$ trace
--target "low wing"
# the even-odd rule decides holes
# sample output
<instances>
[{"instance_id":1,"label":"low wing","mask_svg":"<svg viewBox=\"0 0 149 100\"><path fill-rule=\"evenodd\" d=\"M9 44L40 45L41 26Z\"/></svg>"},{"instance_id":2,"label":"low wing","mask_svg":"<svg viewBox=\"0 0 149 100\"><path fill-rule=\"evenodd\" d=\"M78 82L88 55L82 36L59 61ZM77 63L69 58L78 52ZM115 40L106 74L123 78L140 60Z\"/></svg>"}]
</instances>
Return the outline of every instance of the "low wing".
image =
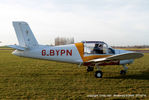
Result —
<instances>
[{"instance_id":1,"label":"low wing","mask_svg":"<svg viewBox=\"0 0 149 100\"><path fill-rule=\"evenodd\" d=\"M8 47L19 50L24 51L25 49L26 48L16 45L7 45Z\"/></svg>"},{"instance_id":2,"label":"low wing","mask_svg":"<svg viewBox=\"0 0 149 100\"><path fill-rule=\"evenodd\" d=\"M87 62L99 63L97 62L111 61L125 60L134 59L135 59L145 56L141 53L137 53L133 52L135 53L125 53L121 54L113 55L109 57L103 58L94 59Z\"/></svg>"}]
</instances>

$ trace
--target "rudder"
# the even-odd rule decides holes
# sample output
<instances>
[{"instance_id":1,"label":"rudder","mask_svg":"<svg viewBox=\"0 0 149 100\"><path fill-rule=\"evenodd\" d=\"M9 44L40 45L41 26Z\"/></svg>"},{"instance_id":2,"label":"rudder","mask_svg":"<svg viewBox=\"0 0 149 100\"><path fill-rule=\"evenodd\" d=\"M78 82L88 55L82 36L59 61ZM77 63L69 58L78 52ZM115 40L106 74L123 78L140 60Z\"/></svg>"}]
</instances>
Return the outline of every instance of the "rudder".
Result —
<instances>
[{"instance_id":1,"label":"rudder","mask_svg":"<svg viewBox=\"0 0 149 100\"><path fill-rule=\"evenodd\" d=\"M13 22L13 24L17 37L19 44L19 46L27 48L33 48L38 46L38 43L34 35L29 26L26 22L20 22L17 21Z\"/></svg>"}]
</instances>

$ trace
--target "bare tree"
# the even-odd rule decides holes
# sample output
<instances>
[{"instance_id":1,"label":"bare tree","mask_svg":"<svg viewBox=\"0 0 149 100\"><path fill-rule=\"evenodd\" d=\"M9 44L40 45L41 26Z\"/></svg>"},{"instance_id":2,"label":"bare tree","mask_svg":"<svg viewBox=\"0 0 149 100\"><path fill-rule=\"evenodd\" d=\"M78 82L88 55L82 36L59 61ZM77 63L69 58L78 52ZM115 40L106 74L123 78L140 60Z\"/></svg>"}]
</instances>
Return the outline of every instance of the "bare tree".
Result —
<instances>
[{"instance_id":1,"label":"bare tree","mask_svg":"<svg viewBox=\"0 0 149 100\"><path fill-rule=\"evenodd\" d=\"M73 44L74 42L74 38L73 37L71 38L60 37L56 37L58 38L55 38L55 45L60 45Z\"/></svg>"}]
</instances>

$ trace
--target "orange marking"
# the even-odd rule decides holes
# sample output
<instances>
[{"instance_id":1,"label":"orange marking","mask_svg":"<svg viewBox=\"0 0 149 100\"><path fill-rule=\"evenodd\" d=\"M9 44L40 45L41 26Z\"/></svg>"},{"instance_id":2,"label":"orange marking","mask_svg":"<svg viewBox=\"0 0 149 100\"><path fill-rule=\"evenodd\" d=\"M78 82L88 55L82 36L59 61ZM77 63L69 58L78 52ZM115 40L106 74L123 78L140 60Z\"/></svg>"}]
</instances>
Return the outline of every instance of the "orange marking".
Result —
<instances>
[{"instance_id":1,"label":"orange marking","mask_svg":"<svg viewBox=\"0 0 149 100\"><path fill-rule=\"evenodd\" d=\"M84 53L83 43L75 43L75 45L77 48L80 55L83 61Z\"/></svg>"},{"instance_id":2,"label":"orange marking","mask_svg":"<svg viewBox=\"0 0 149 100\"><path fill-rule=\"evenodd\" d=\"M84 63L85 62L86 62L93 59L102 58L107 57L112 55L97 55L85 56L84 58L84 48L83 43L75 43L75 47L76 46L81 57Z\"/></svg>"}]
</instances>

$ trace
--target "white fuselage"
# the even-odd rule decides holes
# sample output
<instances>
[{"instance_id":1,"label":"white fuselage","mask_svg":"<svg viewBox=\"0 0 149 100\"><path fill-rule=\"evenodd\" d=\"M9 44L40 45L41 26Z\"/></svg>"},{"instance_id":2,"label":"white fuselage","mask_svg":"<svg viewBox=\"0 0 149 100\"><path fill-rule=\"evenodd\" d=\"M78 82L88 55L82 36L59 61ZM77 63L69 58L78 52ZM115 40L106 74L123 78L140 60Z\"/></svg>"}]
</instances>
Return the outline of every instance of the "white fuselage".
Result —
<instances>
[{"instance_id":1,"label":"white fuselage","mask_svg":"<svg viewBox=\"0 0 149 100\"><path fill-rule=\"evenodd\" d=\"M78 64L83 63L83 62L77 49L75 45L73 44L69 45L57 46L48 46L40 45L37 47L29 49L23 50L25 51L16 50L11 54L13 54L17 56L26 57L41 59L56 61L65 62L71 63L75 63Z\"/></svg>"},{"instance_id":2,"label":"white fuselage","mask_svg":"<svg viewBox=\"0 0 149 100\"><path fill-rule=\"evenodd\" d=\"M74 45L76 44L72 44L68 45L56 46L51 46L39 45L38 47L32 48L28 48L23 51L19 50L15 50L12 54L17 55L15 56L27 57L31 58L42 59L54 61L64 62L77 64L81 64L83 63L83 59L82 59L76 46ZM120 60L119 63L121 65L125 64L129 64L133 62L133 60L131 59L127 60ZM115 49L115 54L119 54L123 53L130 52L132 51L121 50Z\"/></svg>"}]
</instances>

